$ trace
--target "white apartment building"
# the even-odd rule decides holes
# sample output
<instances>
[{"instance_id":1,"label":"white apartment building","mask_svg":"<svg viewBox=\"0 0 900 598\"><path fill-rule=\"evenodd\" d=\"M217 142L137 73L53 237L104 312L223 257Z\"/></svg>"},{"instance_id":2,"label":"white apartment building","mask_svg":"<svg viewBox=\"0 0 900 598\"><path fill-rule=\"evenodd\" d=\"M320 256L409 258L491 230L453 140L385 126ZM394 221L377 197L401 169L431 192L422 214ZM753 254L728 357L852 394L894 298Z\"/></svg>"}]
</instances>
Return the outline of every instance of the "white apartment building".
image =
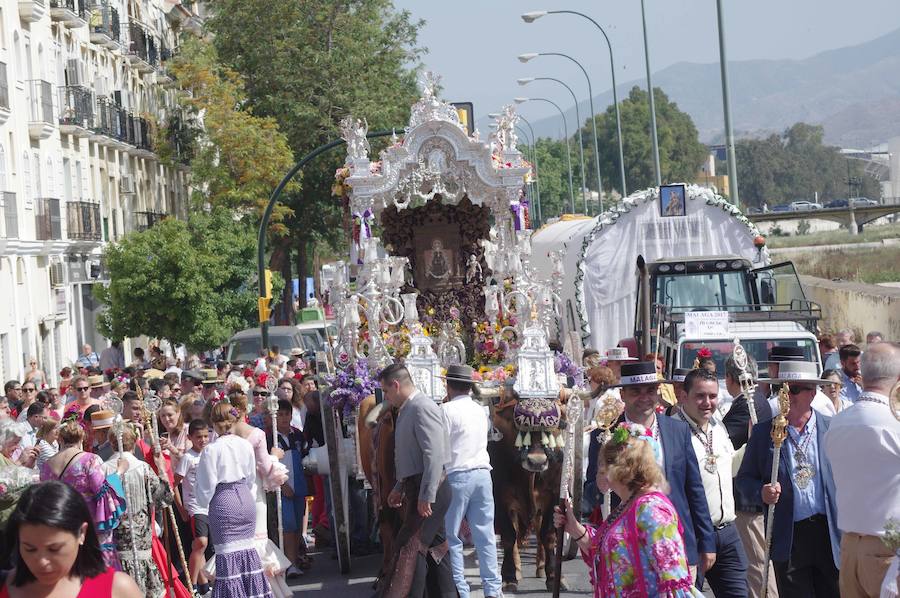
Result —
<instances>
[{"instance_id":1,"label":"white apartment building","mask_svg":"<svg viewBox=\"0 0 900 598\"><path fill-rule=\"evenodd\" d=\"M185 165L165 166L154 152L154 131L175 114L177 88L163 66L175 47L179 30L200 27L194 3L175 0L0 0L0 215L0 380L21 379L32 356L54 382L61 368L72 363L84 343L90 343L98 353L109 344L96 330L98 307L92 288L105 277L100 259L103 245L131 231L146 228L166 216L186 216L189 174Z\"/></svg>"}]
</instances>

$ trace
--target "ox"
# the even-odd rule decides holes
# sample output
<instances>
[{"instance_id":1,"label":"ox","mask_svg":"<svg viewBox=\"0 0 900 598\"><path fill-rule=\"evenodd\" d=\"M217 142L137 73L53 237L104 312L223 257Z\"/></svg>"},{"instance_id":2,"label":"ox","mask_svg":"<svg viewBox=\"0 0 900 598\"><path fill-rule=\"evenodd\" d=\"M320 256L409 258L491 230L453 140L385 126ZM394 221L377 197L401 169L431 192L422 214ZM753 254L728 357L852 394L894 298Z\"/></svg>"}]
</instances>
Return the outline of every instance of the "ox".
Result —
<instances>
[{"instance_id":1,"label":"ox","mask_svg":"<svg viewBox=\"0 0 900 598\"><path fill-rule=\"evenodd\" d=\"M546 588L551 591L555 577L555 551L557 535L552 523L553 510L558 501L562 464L562 453L553 430L566 426L561 402L548 399L530 399L523 401L501 394L501 401L493 411L493 424L502 435L502 439L488 444L492 467L493 489L495 501L495 525L500 534L503 553L501 573L504 592L516 592L521 575L521 564L519 546L527 540L529 531L533 528L537 537L536 577L546 577ZM560 589L566 590L566 585L563 578ZM554 437L554 442L546 443L550 436ZM512 393L508 387L503 393ZM523 440L528 433L530 438Z\"/></svg>"},{"instance_id":2,"label":"ox","mask_svg":"<svg viewBox=\"0 0 900 598\"><path fill-rule=\"evenodd\" d=\"M388 497L396 481L394 457L394 429L397 413L385 403L376 404L375 396L369 396L360 403L357 429L360 457L365 477L373 489L374 508L379 526L379 534L383 551L382 563L378 578L384 574L390 557L393 553L393 542L402 524L402 510L388 507Z\"/></svg>"}]
</instances>

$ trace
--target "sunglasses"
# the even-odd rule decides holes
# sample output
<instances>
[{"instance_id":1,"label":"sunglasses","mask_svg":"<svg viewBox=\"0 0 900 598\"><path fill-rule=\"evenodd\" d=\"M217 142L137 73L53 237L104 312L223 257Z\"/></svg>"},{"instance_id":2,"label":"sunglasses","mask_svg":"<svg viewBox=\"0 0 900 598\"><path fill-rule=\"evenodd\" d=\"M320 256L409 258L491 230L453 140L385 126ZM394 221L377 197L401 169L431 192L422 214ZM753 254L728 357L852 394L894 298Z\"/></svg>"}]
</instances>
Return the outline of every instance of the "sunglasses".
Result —
<instances>
[{"instance_id":1,"label":"sunglasses","mask_svg":"<svg viewBox=\"0 0 900 598\"><path fill-rule=\"evenodd\" d=\"M89 386L85 386L83 387L76 387L76 390L82 392L90 390L90 388Z\"/></svg>"},{"instance_id":2,"label":"sunglasses","mask_svg":"<svg viewBox=\"0 0 900 598\"><path fill-rule=\"evenodd\" d=\"M181 392L181 388L179 387L173 387L172 390L174 392Z\"/></svg>"},{"instance_id":3,"label":"sunglasses","mask_svg":"<svg viewBox=\"0 0 900 598\"><path fill-rule=\"evenodd\" d=\"M269 396L269 393L265 391L254 391L253 394L255 396Z\"/></svg>"},{"instance_id":4,"label":"sunglasses","mask_svg":"<svg viewBox=\"0 0 900 598\"><path fill-rule=\"evenodd\" d=\"M803 392L812 391L816 389L813 387L789 387L789 395L797 395Z\"/></svg>"},{"instance_id":5,"label":"sunglasses","mask_svg":"<svg viewBox=\"0 0 900 598\"><path fill-rule=\"evenodd\" d=\"M25 392L29 393L37 391L36 390L36 388L23 388L22 390Z\"/></svg>"}]
</instances>

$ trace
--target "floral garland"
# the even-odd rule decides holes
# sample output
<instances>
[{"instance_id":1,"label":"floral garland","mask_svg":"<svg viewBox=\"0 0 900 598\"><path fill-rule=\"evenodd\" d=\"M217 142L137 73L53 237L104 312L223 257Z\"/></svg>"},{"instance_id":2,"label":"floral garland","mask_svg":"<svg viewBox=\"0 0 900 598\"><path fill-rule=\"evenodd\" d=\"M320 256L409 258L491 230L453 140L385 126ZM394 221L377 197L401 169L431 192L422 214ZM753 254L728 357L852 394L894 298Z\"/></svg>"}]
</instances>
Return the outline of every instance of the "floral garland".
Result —
<instances>
[{"instance_id":1,"label":"floral garland","mask_svg":"<svg viewBox=\"0 0 900 598\"><path fill-rule=\"evenodd\" d=\"M354 409L367 397L373 394L379 386L377 379L377 372L371 372L366 359L359 359L345 368L338 369L334 375L326 376L326 380L331 387L330 393L326 397L327 403L335 409L340 409L345 417L350 415Z\"/></svg>"},{"instance_id":2,"label":"floral garland","mask_svg":"<svg viewBox=\"0 0 900 598\"><path fill-rule=\"evenodd\" d=\"M571 360L571 359L566 353L559 351L554 351L554 367L555 373L564 375L568 378L580 378L584 371L584 369Z\"/></svg>"},{"instance_id":3,"label":"floral garland","mask_svg":"<svg viewBox=\"0 0 900 598\"><path fill-rule=\"evenodd\" d=\"M486 366L479 367L473 374L473 380L477 382L495 382L501 384L510 378L514 378L516 374L517 366L513 364L508 364L493 368Z\"/></svg>"},{"instance_id":4,"label":"floral garland","mask_svg":"<svg viewBox=\"0 0 900 598\"><path fill-rule=\"evenodd\" d=\"M627 214L635 207L646 202L659 200L659 188L652 187L626 197L621 204L610 209L596 217L596 224L583 240L575 280L576 309L579 316L582 343L587 347L591 333L585 302L584 280L586 271L585 257L588 249L605 225L614 225L622 214ZM707 205L718 207L746 226L757 250L757 262L765 265L771 262L770 255L763 237L755 224L751 221L737 208L721 196L706 188L691 184L685 184L687 200L704 200Z\"/></svg>"},{"instance_id":5,"label":"floral garland","mask_svg":"<svg viewBox=\"0 0 900 598\"><path fill-rule=\"evenodd\" d=\"M501 335L501 330L508 327L514 328L517 322L513 313L506 312L497 318L496 323L492 324L486 321L472 323L473 359L473 367L480 368L492 365L500 364L506 359L506 355L510 348L517 346L517 338L508 330Z\"/></svg>"}]
</instances>

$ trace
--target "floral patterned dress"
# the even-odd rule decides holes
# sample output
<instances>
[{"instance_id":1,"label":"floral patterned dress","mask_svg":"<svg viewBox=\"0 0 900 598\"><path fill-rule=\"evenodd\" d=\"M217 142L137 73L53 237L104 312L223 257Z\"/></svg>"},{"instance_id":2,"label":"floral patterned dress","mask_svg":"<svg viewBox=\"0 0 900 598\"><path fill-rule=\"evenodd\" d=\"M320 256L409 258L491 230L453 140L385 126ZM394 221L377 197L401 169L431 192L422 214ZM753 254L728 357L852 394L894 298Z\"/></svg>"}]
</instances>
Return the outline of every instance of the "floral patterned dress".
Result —
<instances>
[{"instance_id":1,"label":"floral patterned dress","mask_svg":"<svg viewBox=\"0 0 900 598\"><path fill-rule=\"evenodd\" d=\"M688 570L680 522L675 509L667 497L658 492L650 492L633 499L618 516L600 526L587 526L587 535L590 540L590 548L581 554L590 568L595 598L619 597L624 598L636 598L650 596L681 597L703 597L696 588Z\"/></svg>"},{"instance_id":2,"label":"floral patterned dress","mask_svg":"<svg viewBox=\"0 0 900 598\"><path fill-rule=\"evenodd\" d=\"M112 537L114 529L119 525L121 517L125 509L125 500L111 486L102 468L103 462L99 456L88 452L82 452L75 455L59 477L55 474L47 461L40 467L40 481L59 480L69 485L83 496L91 513L101 545L104 560L107 566L121 571ZM118 475L114 472L110 475L118 479ZM116 483L121 483L116 479Z\"/></svg>"}]
</instances>

